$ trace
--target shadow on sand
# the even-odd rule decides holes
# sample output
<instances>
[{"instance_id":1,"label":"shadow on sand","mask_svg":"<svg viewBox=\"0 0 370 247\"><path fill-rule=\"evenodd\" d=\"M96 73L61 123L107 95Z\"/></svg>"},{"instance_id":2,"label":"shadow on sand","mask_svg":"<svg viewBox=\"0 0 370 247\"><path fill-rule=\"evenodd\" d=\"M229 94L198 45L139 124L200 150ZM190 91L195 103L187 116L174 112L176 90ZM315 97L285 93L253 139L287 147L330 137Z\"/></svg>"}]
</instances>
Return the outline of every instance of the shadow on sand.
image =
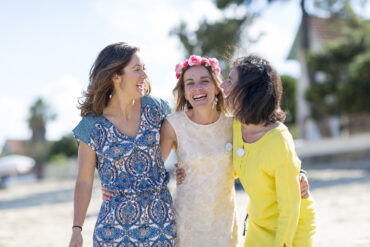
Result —
<instances>
[{"instance_id":1,"label":"shadow on sand","mask_svg":"<svg viewBox=\"0 0 370 247\"><path fill-rule=\"evenodd\" d=\"M0 210L24 208L29 207L62 203L68 202L73 200L74 187L70 189L65 189L40 193L35 193L31 195L20 198L10 200L0 201Z\"/></svg>"}]
</instances>

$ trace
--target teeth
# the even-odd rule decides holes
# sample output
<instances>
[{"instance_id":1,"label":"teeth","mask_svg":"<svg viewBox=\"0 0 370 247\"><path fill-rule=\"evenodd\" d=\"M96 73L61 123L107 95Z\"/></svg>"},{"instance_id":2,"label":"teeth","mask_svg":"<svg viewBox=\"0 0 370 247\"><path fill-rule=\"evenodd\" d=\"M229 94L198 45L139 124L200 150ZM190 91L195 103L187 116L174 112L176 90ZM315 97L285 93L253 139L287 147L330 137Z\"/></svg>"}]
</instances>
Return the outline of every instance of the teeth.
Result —
<instances>
[{"instance_id":1,"label":"teeth","mask_svg":"<svg viewBox=\"0 0 370 247\"><path fill-rule=\"evenodd\" d=\"M206 97L206 95L204 94L200 95L197 95L193 97L194 100L199 99L203 97Z\"/></svg>"}]
</instances>

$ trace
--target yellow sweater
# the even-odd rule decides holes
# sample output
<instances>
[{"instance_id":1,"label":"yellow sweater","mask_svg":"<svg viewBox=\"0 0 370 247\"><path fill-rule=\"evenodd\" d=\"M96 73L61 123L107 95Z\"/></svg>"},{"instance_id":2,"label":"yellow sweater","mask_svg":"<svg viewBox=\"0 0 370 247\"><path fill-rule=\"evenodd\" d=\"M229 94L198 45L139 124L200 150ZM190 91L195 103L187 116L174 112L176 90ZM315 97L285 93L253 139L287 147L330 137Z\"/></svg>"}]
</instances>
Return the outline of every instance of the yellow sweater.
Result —
<instances>
[{"instance_id":1,"label":"yellow sweater","mask_svg":"<svg viewBox=\"0 0 370 247\"><path fill-rule=\"evenodd\" d=\"M313 246L312 239L316 229L315 222L315 211L314 202L311 196L309 198L301 200L300 193L299 179L300 161L296 154L292 137L289 132L286 126L282 124L266 133L262 138L251 144L243 142L241 130L241 123L234 119L233 128L233 161L235 170L245 190L249 196L250 200L247 207L247 212L249 216L247 232L244 245L248 247L282 247L285 243L287 247L294 246Z\"/></svg>"}]
</instances>

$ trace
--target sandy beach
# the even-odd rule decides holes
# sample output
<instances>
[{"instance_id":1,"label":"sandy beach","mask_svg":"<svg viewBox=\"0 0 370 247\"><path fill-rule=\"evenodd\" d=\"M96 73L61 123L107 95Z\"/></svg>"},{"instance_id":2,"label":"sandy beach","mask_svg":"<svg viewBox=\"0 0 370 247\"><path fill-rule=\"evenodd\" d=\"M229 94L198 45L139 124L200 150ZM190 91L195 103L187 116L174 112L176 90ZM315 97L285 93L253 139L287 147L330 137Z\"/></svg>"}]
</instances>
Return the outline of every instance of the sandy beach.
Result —
<instances>
[{"instance_id":1,"label":"sandy beach","mask_svg":"<svg viewBox=\"0 0 370 247\"><path fill-rule=\"evenodd\" d=\"M309 165L305 166L309 174L312 195L314 196L317 205L318 229L315 240L315 246L323 247L356 246L370 246L370 160L364 161L335 164ZM0 217L1 221L0 232L0 247L18 247L22 246L35 247L49 247L68 246L71 230L73 214L73 202L74 180L70 178L68 179L54 178L35 183L15 184L6 189L0 191ZM92 198L83 230L84 246L92 246L92 235L95 222L101 201L99 179L96 179ZM245 209L248 198L242 189L237 188L237 195L239 227L239 231L241 238L241 247L243 242L242 235L243 226L242 222L245 216ZM172 181L170 185L173 189L174 185Z\"/></svg>"}]
</instances>

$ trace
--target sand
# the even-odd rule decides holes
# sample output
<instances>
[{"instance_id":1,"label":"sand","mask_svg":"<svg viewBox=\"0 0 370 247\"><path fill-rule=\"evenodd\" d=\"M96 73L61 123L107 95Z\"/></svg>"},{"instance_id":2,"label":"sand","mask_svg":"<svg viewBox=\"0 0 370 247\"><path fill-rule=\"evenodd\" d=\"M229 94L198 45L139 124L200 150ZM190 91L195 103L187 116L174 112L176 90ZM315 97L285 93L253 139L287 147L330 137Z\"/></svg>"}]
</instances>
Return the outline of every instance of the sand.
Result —
<instances>
[{"instance_id":1,"label":"sand","mask_svg":"<svg viewBox=\"0 0 370 247\"><path fill-rule=\"evenodd\" d=\"M315 246L323 247L356 246L370 246L370 161L364 161L342 164L333 164L313 165L304 167L308 170L312 193L317 204L318 230L315 240ZM49 247L68 246L71 232L73 213L73 197L74 179L58 179L54 178L35 183L16 184L4 190L0 190L0 247L18 247L22 246L35 247ZM98 179L96 179L92 197L83 231L84 246L92 246L92 235L97 213L102 199ZM241 237L243 228L242 222L245 216L245 209L248 198L242 189L237 189L237 195L239 227L239 232ZM175 186L171 182L171 187Z\"/></svg>"}]
</instances>

